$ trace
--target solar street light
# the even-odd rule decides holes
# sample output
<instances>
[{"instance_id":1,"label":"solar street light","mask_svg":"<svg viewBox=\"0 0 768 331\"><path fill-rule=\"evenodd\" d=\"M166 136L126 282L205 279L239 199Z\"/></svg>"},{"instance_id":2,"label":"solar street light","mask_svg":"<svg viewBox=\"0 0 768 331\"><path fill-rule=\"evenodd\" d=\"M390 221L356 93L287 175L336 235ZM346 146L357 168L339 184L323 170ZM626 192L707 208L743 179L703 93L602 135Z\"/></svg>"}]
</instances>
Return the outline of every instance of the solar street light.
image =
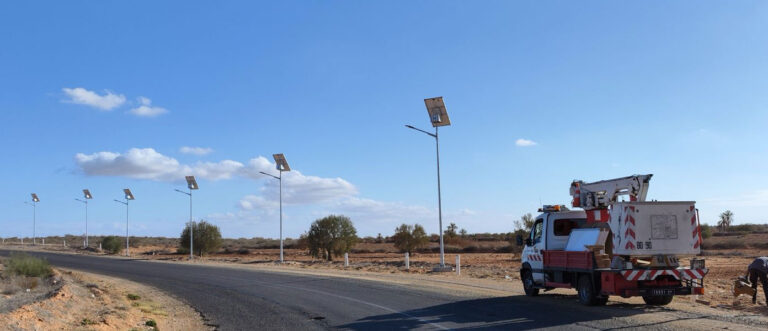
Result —
<instances>
[{"instance_id":1,"label":"solar street light","mask_svg":"<svg viewBox=\"0 0 768 331\"><path fill-rule=\"evenodd\" d=\"M85 204L85 239L84 244L85 248L89 247L88 232L88 199L92 199L92 195L88 189L83 189L84 199L84 200L79 199L75 198L75 200Z\"/></svg>"},{"instance_id":2,"label":"solar street light","mask_svg":"<svg viewBox=\"0 0 768 331\"><path fill-rule=\"evenodd\" d=\"M432 126L435 128L434 134L410 125L405 125L407 128L422 132L434 138L436 143L437 174L438 194L439 227L440 249L440 268L445 268L444 251L444 246L442 222L441 194L440 177L439 144L438 128L442 126L449 126L451 123L442 97L436 97L434 98L429 98L424 100Z\"/></svg>"},{"instance_id":3,"label":"solar street light","mask_svg":"<svg viewBox=\"0 0 768 331\"><path fill-rule=\"evenodd\" d=\"M276 168L279 172L279 176L276 176L260 171L260 173L269 176L278 180L279 182L279 200L280 222L280 262L283 263L284 261L283 237L282 230L282 220L283 216L282 209L282 172L291 170L284 155L281 153L279 154L272 154L275 161Z\"/></svg>"},{"instance_id":4,"label":"solar street light","mask_svg":"<svg viewBox=\"0 0 768 331\"><path fill-rule=\"evenodd\" d=\"M37 195L36 193L31 193L32 202L31 204L26 202L25 203L33 206L33 245L37 244L36 243L36 205L40 200Z\"/></svg>"},{"instance_id":5,"label":"solar street light","mask_svg":"<svg viewBox=\"0 0 768 331\"><path fill-rule=\"evenodd\" d=\"M114 200L114 201L125 205L126 207L126 256L129 256L129 233L128 229L129 211L129 201L134 200L136 199L129 189L128 190L127 188L123 190L125 197L125 202L115 199Z\"/></svg>"},{"instance_id":6,"label":"solar street light","mask_svg":"<svg viewBox=\"0 0 768 331\"><path fill-rule=\"evenodd\" d=\"M185 176L189 192L185 192L178 189L174 190L189 196L190 202L190 216L189 220L190 234L190 260L194 258L193 251L193 230L194 224L192 214L192 190L197 190L199 188L194 176Z\"/></svg>"}]
</instances>

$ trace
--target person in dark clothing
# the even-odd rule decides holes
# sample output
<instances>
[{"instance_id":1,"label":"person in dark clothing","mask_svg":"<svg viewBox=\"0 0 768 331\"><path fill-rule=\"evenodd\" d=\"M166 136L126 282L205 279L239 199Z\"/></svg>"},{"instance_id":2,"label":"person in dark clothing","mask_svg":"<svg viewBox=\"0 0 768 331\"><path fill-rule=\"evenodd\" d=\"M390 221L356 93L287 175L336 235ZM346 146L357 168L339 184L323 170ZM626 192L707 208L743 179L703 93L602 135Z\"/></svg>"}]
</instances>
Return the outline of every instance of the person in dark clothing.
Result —
<instances>
[{"instance_id":1,"label":"person in dark clothing","mask_svg":"<svg viewBox=\"0 0 768 331\"><path fill-rule=\"evenodd\" d=\"M749 265L748 270L748 278L754 290L752 301L753 305L756 302L758 279L762 285L765 297L766 297L766 303L768 306L768 257L758 257Z\"/></svg>"}]
</instances>

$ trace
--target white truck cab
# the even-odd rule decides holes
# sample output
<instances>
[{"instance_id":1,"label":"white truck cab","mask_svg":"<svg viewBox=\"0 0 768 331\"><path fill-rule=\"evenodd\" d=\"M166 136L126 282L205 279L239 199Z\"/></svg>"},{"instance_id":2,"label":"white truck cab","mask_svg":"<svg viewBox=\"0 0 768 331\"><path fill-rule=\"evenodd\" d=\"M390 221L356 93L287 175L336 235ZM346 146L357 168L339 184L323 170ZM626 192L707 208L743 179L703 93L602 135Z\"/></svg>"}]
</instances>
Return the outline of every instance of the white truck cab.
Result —
<instances>
[{"instance_id":1,"label":"white truck cab","mask_svg":"<svg viewBox=\"0 0 768 331\"><path fill-rule=\"evenodd\" d=\"M565 249L570 234L572 229L582 227L586 222L586 213L582 210L569 210L563 206L544 206L544 208L540 209L543 213L537 216L528 238L526 239L521 258L523 266L527 264L532 272L533 279L539 286L545 282L543 270L543 250L561 250Z\"/></svg>"}]
</instances>

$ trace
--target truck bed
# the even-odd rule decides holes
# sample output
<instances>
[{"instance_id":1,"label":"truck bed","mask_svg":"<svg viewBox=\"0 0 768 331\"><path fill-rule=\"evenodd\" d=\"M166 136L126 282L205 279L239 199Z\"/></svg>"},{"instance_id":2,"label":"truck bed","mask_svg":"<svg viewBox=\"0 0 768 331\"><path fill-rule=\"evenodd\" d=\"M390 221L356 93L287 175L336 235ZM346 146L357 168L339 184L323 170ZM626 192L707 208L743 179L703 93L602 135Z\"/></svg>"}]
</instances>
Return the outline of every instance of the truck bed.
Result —
<instances>
[{"instance_id":1,"label":"truck bed","mask_svg":"<svg viewBox=\"0 0 768 331\"><path fill-rule=\"evenodd\" d=\"M545 269L568 271L589 271L593 270L593 266L595 265L594 256L591 251L575 251L553 250L543 250L543 265Z\"/></svg>"}]
</instances>

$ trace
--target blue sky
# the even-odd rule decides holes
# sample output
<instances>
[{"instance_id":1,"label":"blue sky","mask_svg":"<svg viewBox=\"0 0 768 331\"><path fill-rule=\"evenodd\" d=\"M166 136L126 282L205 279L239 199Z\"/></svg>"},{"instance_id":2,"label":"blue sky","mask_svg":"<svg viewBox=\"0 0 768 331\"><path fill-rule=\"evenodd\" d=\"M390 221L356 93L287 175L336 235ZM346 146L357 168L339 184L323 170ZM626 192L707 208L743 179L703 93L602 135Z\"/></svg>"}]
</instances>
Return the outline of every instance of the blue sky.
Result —
<instances>
[{"instance_id":1,"label":"blue sky","mask_svg":"<svg viewBox=\"0 0 768 331\"><path fill-rule=\"evenodd\" d=\"M137 196L131 207L131 234L177 236L188 216L188 197L173 191L184 188L183 175L196 174L201 188L195 192L194 215L219 225L226 237L278 237L276 181L256 174L273 168L271 154L284 152L294 172L286 174L285 236L297 237L316 219L331 213L349 214L361 235L390 234L398 223L421 223L437 234L437 215L434 140L402 125L430 127L422 99L443 95L453 124L440 132L444 222L454 222L472 232L505 232L513 230L513 221L542 203L568 203L571 179L590 181L641 173L654 173L649 198L664 200L696 200L705 223L714 223L722 210L733 210L736 222L767 222L761 211L768 205L767 154L768 88L768 3L756 1L717 2L697 1L632 3L609 1L574 2L504 1L343 1L209 2L105 1L47 2L17 1L0 3L0 142L5 162L0 162L0 236L31 236L31 208L23 203L33 191L42 198L37 210L37 235L82 234L83 206L75 201L87 187L95 194L90 206L90 233L124 234L124 207L112 201L128 186Z\"/></svg>"}]
</instances>

